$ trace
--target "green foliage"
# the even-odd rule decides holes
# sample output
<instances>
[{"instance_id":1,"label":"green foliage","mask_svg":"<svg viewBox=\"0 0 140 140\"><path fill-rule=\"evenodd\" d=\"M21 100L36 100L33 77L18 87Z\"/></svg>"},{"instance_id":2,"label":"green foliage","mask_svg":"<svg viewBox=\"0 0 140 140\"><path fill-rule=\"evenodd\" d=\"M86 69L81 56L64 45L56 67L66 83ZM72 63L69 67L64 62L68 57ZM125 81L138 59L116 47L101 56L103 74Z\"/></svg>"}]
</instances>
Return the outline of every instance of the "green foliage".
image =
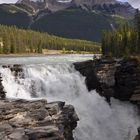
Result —
<instances>
[{"instance_id":1,"label":"green foliage","mask_svg":"<svg viewBox=\"0 0 140 140\"><path fill-rule=\"evenodd\" d=\"M67 39L51 35L44 33L37 32L30 30L19 29L14 26L11 27L0 25L0 40L3 44L3 47L0 47L0 53L6 53L4 54L15 53L42 53L43 48L44 49L57 50L62 50L65 48L66 51L72 51L70 50L77 51L86 51L90 52L99 53L100 51L100 44L89 41L80 40L72 39Z\"/></svg>"},{"instance_id":2,"label":"green foliage","mask_svg":"<svg viewBox=\"0 0 140 140\"><path fill-rule=\"evenodd\" d=\"M138 11L136 12L135 21L135 27L129 26L131 25L126 24L120 27L116 30L112 32L106 32L103 34L102 43L102 52L104 55L108 55L116 57L123 57L121 56L127 57L127 56L140 53L140 12Z\"/></svg>"}]
</instances>

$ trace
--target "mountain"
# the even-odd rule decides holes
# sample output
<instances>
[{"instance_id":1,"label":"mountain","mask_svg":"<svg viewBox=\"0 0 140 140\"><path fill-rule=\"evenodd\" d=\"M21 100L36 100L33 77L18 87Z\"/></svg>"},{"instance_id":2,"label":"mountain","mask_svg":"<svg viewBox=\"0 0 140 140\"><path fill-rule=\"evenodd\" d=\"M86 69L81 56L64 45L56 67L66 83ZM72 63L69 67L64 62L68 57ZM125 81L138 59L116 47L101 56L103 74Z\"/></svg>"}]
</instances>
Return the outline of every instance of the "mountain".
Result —
<instances>
[{"instance_id":1,"label":"mountain","mask_svg":"<svg viewBox=\"0 0 140 140\"><path fill-rule=\"evenodd\" d=\"M20 0L16 3L19 4L23 4L29 6L33 9L34 13L37 13L41 11L42 10L48 9L49 10L53 12L54 12L65 9L73 5L73 2L69 1L71 2L66 1L62 1L61 3L61 1L53 0L38 0L34 1L30 0Z\"/></svg>"},{"instance_id":2,"label":"mountain","mask_svg":"<svg viewBox=\"0 0 140 140\"><path fill-rule=\"evenodd\" d=\"M29 28L56 35L64 37L73 38L84 39L96 41L100 42L102 33L105 30L111 30L117 27L119 23L123 23L130 20L134 17L135 10L129 3L125 3L119 2L115 0L20 0L15 4L0 4L0 24L11 25L15 25L20 28Z\"/></svg>"},{"instance_id":3,"label":"mountain","mask_svg":"<svg viewBox=\"0 0 140 140\"><path fill-rule=\"evenodd\" d=\"M33 9L34 13L37 13L42 10L47 9L52 12L55 12L66 9L70 7L80 7L84 10L89 11L91 12L95 10L96 11L105 12L103 13L114 15L119 15L128 18L134 17L133 16L135 10L134 9L129 3L125 2L121 2L114 0L20 0L16 3L19 4L23 4L29 6Z\"/></svg>"}]
</instances>

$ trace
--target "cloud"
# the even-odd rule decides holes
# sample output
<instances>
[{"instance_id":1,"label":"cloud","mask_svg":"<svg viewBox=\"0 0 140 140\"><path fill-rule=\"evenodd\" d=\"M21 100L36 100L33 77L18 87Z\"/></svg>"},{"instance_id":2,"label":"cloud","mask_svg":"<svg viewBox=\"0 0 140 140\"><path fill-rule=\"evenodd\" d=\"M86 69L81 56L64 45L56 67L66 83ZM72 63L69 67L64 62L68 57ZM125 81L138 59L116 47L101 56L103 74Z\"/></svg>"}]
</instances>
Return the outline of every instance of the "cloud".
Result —
<instances>
[{"instance_id":1,"label":"cloud","mask_svg":"<svg viewBox=\"0 0 140 140\"><path fill-rule=\"evenodd\" d=\"M138 8L140 7L140 0L119 0L117 1L125 2L129 2L133 7Z\"/></svg>"},{"instance_id":2,"label":"cloud","mask_svg":"<svg viewBox=\"0 0 140 140\"><path fill-rule=\"evenodd\" d=\"M13 3L17 2L17 0L0 0L0 3Z\"/></svg>"},{"instance_id":3,"label":"cloud","mask_svg":"<svg viewBox=\"0 0 140 140\"><path fill-rule=\"evenodd\" d=\"M131 6L134 6L136 8L140 8L140 0L128 0L129 3L133 5Z\"/></svg>"}]
</instances>

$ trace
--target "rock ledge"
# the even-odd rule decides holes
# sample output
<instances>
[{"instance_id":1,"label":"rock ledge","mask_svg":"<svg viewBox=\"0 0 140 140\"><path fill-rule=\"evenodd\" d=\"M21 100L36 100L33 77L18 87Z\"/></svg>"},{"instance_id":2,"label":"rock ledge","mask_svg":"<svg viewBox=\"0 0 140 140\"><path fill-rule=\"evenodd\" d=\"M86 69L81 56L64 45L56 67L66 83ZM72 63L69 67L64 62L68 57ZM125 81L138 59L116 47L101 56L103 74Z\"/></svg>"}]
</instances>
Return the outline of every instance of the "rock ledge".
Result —
<instances>
[{"instance_id":1,"label":"rock ledge","mask_svg":"<svg viewBox=\"0 0 140 140\"><path fill-rule=\"evenodd\" d=\"M0 100L0 140L73 140L73 131L77 125L78 117L75 111L73 106L69 105L65 105L65 103L63 102L55 102L49 103L48 104L46 100L33 101L17 100L16 101L10 100Z\"/></svg>"}]
</instances>

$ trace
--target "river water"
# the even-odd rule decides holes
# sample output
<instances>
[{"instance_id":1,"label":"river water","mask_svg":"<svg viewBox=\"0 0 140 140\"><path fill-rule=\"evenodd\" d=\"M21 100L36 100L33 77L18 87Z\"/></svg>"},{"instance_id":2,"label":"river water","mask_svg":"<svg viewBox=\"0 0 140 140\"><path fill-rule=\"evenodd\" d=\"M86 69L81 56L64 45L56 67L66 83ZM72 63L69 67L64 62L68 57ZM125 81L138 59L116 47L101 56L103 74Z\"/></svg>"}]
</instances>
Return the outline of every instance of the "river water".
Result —
<instances>
[{"instance_id":1,"label":"river water","mask_svg":"<svg viewBox=\"0 0 140 140\"><path fill-rule=\"evenodd\" d=\"M54 56L40 57L8 57L0 58L0 64L23 64L23 70L24 78L20 76L16 78L9 68L5 68L0 67L0 71L3 80L2 83L6 92L6 96L9 98L18 98L30 100L44 98L48 100L48 102L55 101L64 101L68 104L72 104L75 108L80 120L78 123L78 126L74 132L75 140L133 140L137 133L137 129L140 124L140 120L138 116L136 107L128 102L123 102L113 99L111 101L111 106L107 103L103 97L99 96L97 92L93 91L89 92L86 87L85 82L85 78L79 72L74 69L73 62L82 61L92 59L92 55L64 55L58 56Z\"/></svg>"}]
</instances>

